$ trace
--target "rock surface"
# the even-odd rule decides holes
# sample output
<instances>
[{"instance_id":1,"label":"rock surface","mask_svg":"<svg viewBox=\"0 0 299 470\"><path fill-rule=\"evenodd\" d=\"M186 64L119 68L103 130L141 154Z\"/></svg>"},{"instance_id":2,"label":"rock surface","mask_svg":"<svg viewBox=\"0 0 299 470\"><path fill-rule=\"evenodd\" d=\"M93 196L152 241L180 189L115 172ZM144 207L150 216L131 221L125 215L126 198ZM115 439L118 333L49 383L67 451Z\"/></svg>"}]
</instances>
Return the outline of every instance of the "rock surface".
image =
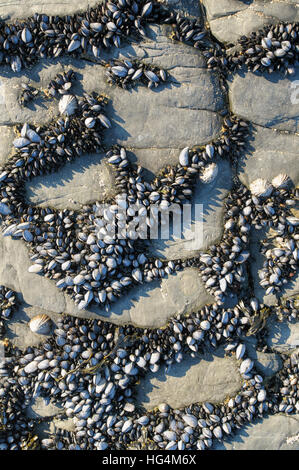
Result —
<instances>
[{"instance_id":1,"label":"rock surface","mask_svg":"<svg viewBox=\"0 0 299 470\"><path fill-rule=\"evenodd\" d=\"M87 311L79 310L71 299L57 289L54 282L42 276L28 272L30 262L27 249L22 241L0 237L0 254L2 262L0 266L0 284L4 284L21 294L27 304L57 313L66 313L85 318L92 318L107 319L118 324L133 323L137 326L146 327L154 327L163 326L171 316L188 312L196 308L200 308L204 305L213 302L213 298L206 291L196 269L188 268L172 276L163 279L161 283L157 282L146 284L131 290L128 295L114 304L108 313L104 310L97 308Z\"/></svg>"},{"instance_id":2,"label":"rock surface","mask_svg":"<svg viewBox=\"0 0 299 470\"><path fill-rule=\"evenodd\" d=\"M177 164L180 149L208 143L219 135L222 125L222 112L226 107L226 100L217 74L208 70L200 50L169 40L170 26L150 26L149 37L138 44L133 43L107 54L103 52L103 58L132 57L166 69L170 74L170 82L153 91L141 86L131 92L106 84L104 66L90 62L90 56L76 59L43 60L31 69L14 75L8 67L0 67L0 165L11 156L15 124L27 122L41 126L58 115L57 102L39 97L26 108L18 103L23 81L43 91L56 74L71 67L77 72L80 83L73 88L76 94L95 91L108 96L107 116L112 120L112 128L105 133L105 145L119 144L127 147L131 160L146 168L146 177L150 179L166 165ZM103 319L119 324L132 323L140 327L164 327L171 316L190 313L214 301L204 288L196 269L188 268L160 281L134 288L127 296L113 305L110 312L98 309L79 311L72 300L56 288L54 281L28 272L29 255L24 242L3 238L0 234L0 282L16 291L21 305L8 322L7 336L12 344L22 349L37 345L47 338L31 333L27 322L38 313L47 313L55 323L62 312L81 317ZM298 69L293 77L285 78L278 74L267 76L249 73L237 73L230 79L229 90L230 107L233 112L254 124L254 132L245 157L239 160L238 173L242 182L247 185L259 177L270 179L282 172L288 173L296 186L299 182L298 155L299 74ZM195 402L219 403L238 392L241 386L239 367L234 355L224 357L223 350L219 349L194 359L186 356L180 364L172 365L168 372L162 365L158 373L146 375L136 389L138 401L148 410L165 401L174 407L187 406ZM173 10L204 21L202 11L205 7L211 31L216 38L228 44L236 41L242 35L279 21L299 21L299 9L297 0L264 1L260 0L164 0ZM112 196L114 183L113 176L100 155L86 155L52 175L34 179L27 186L27 198L36 205L78 209L80 205ZM195 248L186 240L156 240L147 245L147 252L166 259L187 258L217 242L221 236L224 200L231 186L232 172L227 162L221 162L217 180L205 186L198 186L192 204L203 204L203 230L199 245ZM299 450L299 417L279 414L245 427L224 443L215 445L217 449L246 450L256 449ZM299 347L299 324L278 322L271 317L267 322L267 344L273 351L266 353L257 352L255 338L245 338L248 353L260 374L270 378L282 367L280 353L290 353ZM36 12L55 15L69 14L97 4L99 0L84 0L79 3L57 1L8 0L0 4L0 18L13 20L26 17ZM38 425L45 437L55 434L57 428L75 431L73 419L59 420L60 408L36 396L27 411L30 417L49 417L51 422ZM253 232L251 248L251 267L255 296L266 305L277 304L277 296L267 296L258 284L257 274L264 261L258 250L258 242L266 234ZM299 295L298 276L284 290L284 297ZM187 226L186 237L191 230Z\"/></svg>"},{"instance_id":3,"label":"rock surface","mask_svg":"<svg viewBox=\"0 0 299 470\"><path fill-rule=\"evenodd\" d=\"M12 21L16 19L25 18L37 12L49 15L62 15L76 13L80 8L83 11L87 9L88 5L92 7L98 4L100 0L80 0L80 7L78 8L78 3L75 3L71 0L67 0L62 3L61 1L53 1L49 2L46 0L38 0L38 2L31 0L8 0L0 4L0 15L3 20L10 20Z\"/></svg>"},{"instance_id":4,"label":"rock surface","mask_svg":"<svg viewBox=\"0 0 299 470\"><path fill-rule=\"evenodd\" d=\"M249 144L249 152L239 163L239 176L242 182L248 187L253 181L259 178L263 178L271 181L276 176L281 173L287 173L291 178L294 185L298 185L299 181L298 155L299 137L297 134L293 134L281 132L277 132L271 129L264 128L259 126L255 126L252 139Z\"/></svg>"},{"instance_id":5,"label":"rock surface","mask_svg":"<svg viewBox=\"0 0 299 470\"><path fill-rule=\"evenodd\" d=\"M230 85L229 97L232 111L236 114L251 121L255 124L265 127L275 129L292 132L298 132L299 126L298 122L299 102L295 96L296 88L292 88L292 84L297 83L299 76L299 71L296 69L296 73L289 78L283 79L278 73L274 73L269 76L260 75L249 72L245 74L240 73L236 73Z\"/></svg>"},{"instance_id":6,"label":"rock surface","mask_svg":"<svg viewBox=\"0 0 299 470\"><path fill-rule=\"evenodd\" d=\"M168 372L163 366L156 374L149 373L141 382L138 388L137 400L147 409L152 409L162 403L168 403L171 407L176 408L190 405L191 403L208 401L214 403L221 402L238 391L240 387L240 377L237 362L233 357L224 357L223 351L220 349L212 354L208 353L195 359L189 358L185 358L181 363L172 365Z\"/></svg>"},{"instance_id":7,"label":"rock surface","mask_svg":"<svg viewBox=\"0 0 299 470\"><path fill-rule=\"evenodd\" d=\"M118 143L130 148L135 152L139 163L149 171L151 176L165 165L177 163L180 149L188 145L192 146L206 143L218 136L223 121L219 113L224 107L224 99L216 74L204 69L205 62L197 50L184 45L175 44L166 37L167 28L153 26L151 30L151 37L138 45L124 47L121 52L124 57L132 55L167 69L171 75L171 83L160 90L152 91L142 86L130 92L107 84L105 80L105 69L100 65L92 65L88 62L64 58L60 61L47 61L32 68L28 74L41 89L59 72L71 66L77 73L82 82L74 88L75 93L90 92L95 91L109 96L111 100L107 107L107 113L113 124L112 128L106 132L105 142L110 145ZM39 276L28 273L29 261L26 248L22 242L0 238L0 250L3 262L0 267L0 278L23 295L24 299L28 304L57 312L64 312L86 317L108 318L118 323L132 322L140 326L162 326L170 316L180 313L186 313L214 300L206 292L195 270L187 270L162 281L161 286L151 284L134 289L128 296L115 304L109 314L99 309L92 312L79 311L71 300L56 289L55 283ZM112 192L113 180L105 165L96 163L97 156L89 155L65 166L58 174L33 179L27 187L27 198L36 205L79 208L76 202L85 203L100 199ZM0 106L3 124L11 126L16 122L30 122L42 124L57 114L57 103L39 102L33 109L21 107L17 102L23 76L15 77L9 72L2 80L5 91L5 100ZM204 246L221 236L221 202L230 184L230 169L224 165L223 174L217 184L198 194L198 199L204 201L207 218ZM218 222L215 227L212 219L215 209ZM178 127L178 121L185 124ZM186 255L190 255L190 250L186 250ZM172 251L165 256L173 256ZM11 137L9 133L7 144Z\"/></svg>"},{"instance_id":8,"label":"rock surface","mask_svg":"<svg viewBox=\"0 0 299 470\"><path fill-rule=\"evenodd\" d=\"M285 352L287 353L299 347L299 323L280 322L276 322L270 319L267 326L268 332L267 342L268 346L279 352Z\"/></svg>"},{"instance_id":9,"label":"rock surface","mask_svg":"<svg viewBox=\"0 0 299 470\"><path fill-rule=\"evenodd\" d=\"M41 177L37 177L27 185L27 198L31 204L43 207L54 207L57 209L69 208L79 210L81 204L88 204L98 200L105 200L113 195L114 181L113 173L108 165L102 161L102 155L96 154L87 155L74 162L66 164L63 168L56 173Z\"/></svg>"},{"instance_id":10,"label":"rock surface","mask_svg":"<svg viewBox=\"0 0 299 470\"><path fill-rule=\"evenodd\" d=\"M38 396L33 399L31 403L28 407L26 411L27 417L35 419L41 417L51 417L55 416L61 412L61 408L56 405L55 405L48 400L46 400L39 396Z\"/></svg>"},{"instance_id":11,"label":"rock surface","mask_svg":"<svg viewBox=\"0 0 299 470\"><path fill-rule=\"evenodd\" d=\"M215 448L217 450L299 450L299 437L298 433L299 429L299 420L297 416L287 416L279 414L267 417L262 421L246 426L235 434L233 440L231 438L224 443L217 444Z\"/></svg>"},{"instance_id":12,"label":"rock surface","mask_svg":"<svg viewBox=\"0 0 299 470\"><path fill-rule=\"evenodd\" d=\"M292 22L298 21L299 17L298 4L296 0L265 1L259 0L246 0L242 1L236 0L203 0L207 15L213 35L220 41L229 43L236 42L238 38L244 35L249 35L252 31L257 30L268 24L276 23L281 21Z\"/></svg>"}]
</instances>

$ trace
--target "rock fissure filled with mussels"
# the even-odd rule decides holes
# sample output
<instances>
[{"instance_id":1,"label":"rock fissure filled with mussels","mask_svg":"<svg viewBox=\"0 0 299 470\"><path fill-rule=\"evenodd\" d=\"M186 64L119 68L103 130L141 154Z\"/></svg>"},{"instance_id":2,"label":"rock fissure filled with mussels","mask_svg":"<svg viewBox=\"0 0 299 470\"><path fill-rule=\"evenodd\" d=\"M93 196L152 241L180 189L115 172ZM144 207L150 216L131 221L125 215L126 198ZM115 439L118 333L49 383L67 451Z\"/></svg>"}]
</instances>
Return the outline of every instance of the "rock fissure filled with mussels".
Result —
<instances>
[{"instance_id":1,"label":"rock fissure filled with mussels","mask_svg":"<svg viewBox=\"0 0 299 470\"><path fill-rule=\"evenodd\" d=\"M220 137L204 146L183 149L178 156L178 165L166 167L149 182L143 175L142 168L131 163L124 147L114 146L106 152L106 163L111 166L115 180L116 195L103 206L101 201L83 206L80 211L36 207L26 201L24 183L38 175L54 172L68 161L103 150L103 134L112 124L105 111L107 99L94 93L78 97L71 91L76 75L70 69L50 82L46 95L57 99L60 116L47 125L39 127L29 124L18 127L14 144L14 154L0 170L0 213L3 235L24 240L29 249L32 263L28 271L48 277L73 298L81 310L95 304L107 309L134 286L170 275L189 266L197 268L206 288L215 297L215 303L189 315L172 318L164 328L142 329L130 325L119 327L109 322L77 319L63 315L55 326L48 314L35 315L28 324L31 332L44 338L38 346L21 349L13 346L5 337L5 329L16 306L16 294L7 287L0 286L0 335L5 354L0 363L0 449L162 449L169 450L208 449L258 418L277 413L295 414L299 411L298 377L299 353L281 354L282 368L270 380L260 371L248 348L247 337L255 337L257 351L271 352L267 340L267 318L291 322L298 321L298 300L281 300L283 289L296 275L298 268L298 218L293 214L299 194L287 174L279 174L270 181L256 179L247 189L236 176L225 204L224 229L221 241L192 259L167 261L147 256L142 241L150 238L150 229L162 223L157 214L166 214L171 204L181 205L191 200L195 185L211 183L217 177L219 160L226 157L235 169L253 131L250 124L226 112L222 112L223 126ZM145 38L147 22L172 25L171 38L195 46L207 60L207 67L218 71L223 76L241 67L268 73L278 70L293 75L298 59L298 23L272 25L241 39L234 49L216 43L202 20L189 19L173 13L159 2L120 0L106 2L83 13L63 17L38 15L24 21L0 25L0 60L17 73L41 59L69 55L79 57L90 52L107 70L108 81L125 89L141 83L153 89L170 79L167 71L132 59L103 61L101 51L121 44L131 38ZM226 353L239 361L240 391L222 403L195 403L176 410L164 402L150 412L135 402L139 380L147 374L183 361L186 356L198 357L208 347L215 348L222 345ZM57 429L49 439L39 439L38 431L39 420L29 418L25 410L37 395L62 406L61 418L73 418L74 431ZM254 296L250 268L250 235L253 228L270 230L273 238L263 240L260 250L266 256L258 279L266 294L278 294L278 304L271 307L261 304ZM19 102L25 106L42 93L25 84ZM233 294L242 299L234 307L226 308L224 303ZM120 215L115 236L115 215Z\"/></svg>"}]
</instances>

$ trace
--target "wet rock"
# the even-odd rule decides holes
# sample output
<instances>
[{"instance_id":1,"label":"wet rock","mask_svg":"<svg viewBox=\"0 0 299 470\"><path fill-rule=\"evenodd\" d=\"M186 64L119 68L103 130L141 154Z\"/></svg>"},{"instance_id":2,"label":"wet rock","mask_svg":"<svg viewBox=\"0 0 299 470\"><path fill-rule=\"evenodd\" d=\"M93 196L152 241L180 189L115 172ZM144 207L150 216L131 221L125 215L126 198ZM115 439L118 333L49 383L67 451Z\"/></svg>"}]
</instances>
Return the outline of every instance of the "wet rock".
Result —
<instances>
[{"instance_id":1,"label":"wet rock","mask_svg":"<svg viewBox=\"0 0 299 470\"><path fill-rule=\"evenodd\" d=\"M32 399L30 404L26 410L26 413L28 417L34 419L38 419L42 417L53 417L62 412L62 408L58 406L53 404L50 400L42 398L43 397L37 396Z\"/></svg>"}]
</instances>

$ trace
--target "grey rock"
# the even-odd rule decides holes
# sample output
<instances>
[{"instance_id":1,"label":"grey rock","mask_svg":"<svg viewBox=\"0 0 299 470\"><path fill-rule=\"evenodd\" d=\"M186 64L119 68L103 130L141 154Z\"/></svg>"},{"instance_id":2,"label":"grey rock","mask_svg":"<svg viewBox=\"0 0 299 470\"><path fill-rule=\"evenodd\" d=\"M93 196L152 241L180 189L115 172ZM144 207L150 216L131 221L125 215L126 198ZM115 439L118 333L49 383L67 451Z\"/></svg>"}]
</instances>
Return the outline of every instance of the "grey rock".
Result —
<instances>
[{"instance_id":1,"label":"grey rock","mask_svg":"<svg viewBox=\"0 0 299 470\"><path fill-rule=\"evenodd\" d=\"M68 163L56 173L45 176L37 177L26 185L27 197L30 203L44 207L50 206L59 209L63 208L80 209L80 204L87 204L113 196L114 178L111 169L102 160L103 155L99 154L90 154L71 163Z\"/></svg>"},{"instance_id":2,"label":"grey rock","mask_svg":"<svg viewBox=\"0 0 299 470\"><path fill-rule=\"evenodd\" d=\"M41 336L36 334L31 331L29 327L29 320L38 314L47 314L51 318L53 322L57 322L59 315L52 312L46 311L38 307L32 307L25 303L26 302L21 302L18 308L14 313L12 319L7 322L7 336L13 345L21 349L25 349L29 346L36 346L47 340L48 336Z\"/></svg>"},{"instance_id":3,"label":"grey rock","mask_svg":"<svg viewBox=\"0 0 299 470\"><path fill-rule=\"evenodd\" d=\"M210 21L218 18L230 16L240 11L247 9L248 7L247 3L236 0L203 0L203 4L205 7L208 20Z\"/></svg>"},{"instance_id":4,"label":"grey rock","mask_svg":"<svg viewBox=\"0 0 299 470\"><path fill-rule=\"evenodd\" d=\"M212 33L220 41L229 43L236 42L239 37L243 35L248 35L252 32L260 29L267 24L274 24L281 21L292 22L298 21L299 15L298 9L296 4L296 0L278 1L272 2L257 0L249 1L227 0L203 0Z\"/></svg>"},{"instance_id":5,"label":"grey rock","mask_svg":"<svg viewBox=\"0 0 299 470\"><path fill-rule=\"evenodd\" d=\"M258 372L259 372L265 377L271 377L277 373L281 368L282 366L282 362L279 355L274 353L264 353L257 351L256 354L255 366Z\"/></svg>"},{"instance_id":6,"label":"grey rock","mask_svg":"<svg viewBox=\"0 0 299 470\"><path fill-rule=\"evenodd\" d=\"M255 126L250 154L245 157L239 164L239 175L242 182L248 187L253 181L260 177L271 181L276 176L281 173L287 173L290 177L295 186L299 183L299 170L297 160L298 156L299 136L294 134L290 134L282 132L277 132L271 129L264 128L259 126Z\"/></svg>"},{"instance_id":7,"label":"grey rock","mask_svg":"<svg viewBox=\"0 0 299 470\"><path fill-rule=\"evenodd\" d=\"M294 132L298 132L299 127L298 124L299 102L294 93L296 90L291 88L289 79L284 79L276 73L271 74L271 79L263 75L257 75L249 72L244 75L237 73L232 80L229 93L232 112L259 125L270 128ZM299 72L298 69L292 77L291 82L298 80L299 76Z\"/></svg>"},{"instance_id":8,"label":"grey rock","mask_svg":"<svg viewBox=\"0 0 299 470\"><path fill-rule=\"evenodd\" d=\"M225 443L217 443L214 448L216 450L290 450L299 450L299 420L297 416L287 416L278 414L266 417L255 424L251 424L246 426L239 431L237 431L233 438L228 438Z\"/></svg>"},{"instance_id":9,"label":"grey rock","mask_svg":"<svg viewBox=\"0 0 299 470\"><path fill-rule=\"evenodd\" d=\"M123 56L129 54L169 70L173 80L160 92L154 92L142 86L130 92L108 85L104 79L105 69L101 66L64 57L60 60L43 61L43 67L37 66L32 68L30 75L40 88L45 88L49 80L69 66L82 75L82 86L86 92L94 91L108 95L113 100L107 107L107 114L112 122L112 128L107 130L106 140L109 145L118 142L139 152L137 156L138 162L146 167L147 163L155 171L168 164L177 163L179 150L185 146L206 143L218 136L223 121L218 112L224 108L224 101L216 74L207 70L202 56L194 49L182 44L175 44L167 38L169 27L155 27L149 28L150 38L137 45L122 47ZM28 272L29 263L27 251L22 241L0 239L0 251L2 258L0 277L21 293L28 304L58 313L63 311L78 316L103 318L118 323L132 322L140 326L163 326L168 318L178 313L186 313L214 300L204 289L196 270L187 270L158 282L133 289L128 296L112 306L111 312L97 309L79 311L71 299L55 287L55 283L41 276ZM113 186L113 181L102 164L94 164L95 156L86 156L67 166L57 174L35 179L27 187L27 196L35 205L78 208L78 203L85 203L110 193ZM5 101L0 106L1 116L4 116L2 123L29 122L45 123L58 114L57 102L51 103L46 111L44 105L38 104L35 110L20 107L17 98L20 91L22 77L13 77L9 71L3 79ZM216 234L211 232L211 238L207 237L207 244L221 234L220 223ZM153 158L153 152L159 155L159 159ZM178 121L184 124L177 127ZM219 197L225 194L226 187ZM81 92L79 87L73 91ZM125 121L125 130L121 125ZM114 51L115 58L119 51Z\"/></svg>"},{"instance_id":10,"label":"grey rock","mask_svg":"<svg viewBox=\"0 0 299 470\"><path fill-rule=\"evenodd\" d=\"M190 2L190 0L165 0L165 5L166 5L171 9L176 12L179 12L189 17L196 17L196 19L200 18L201 16L201 10L199 2Z\"/></svg>"},{"instance_id":11,"label":"grey rock","mask_svg":"<svg viewBox=\"0 0 299 470\"><path fill-rule=\"evenodd\" d=\"M0 15L4 20L8 18L13 19L27 18L28 16L32 16L35 12L51 15L64 15L86 10L88 6L92 7L98 4L98 0L84 0L80 1L80 6L71 0L68 0L63 3L59 1L55 0L49 3L47 0L39 0L38 4L33 0L9 0L0 5Z\"/></svg>"},{"instance_id":12,"label":"grey rock","mask_svg":"<svg viewBox=\"0 0 299 470\"><path fill-rule=\"evenodd\" d=\"M55 405L50 401L46 400L41 397L37 396L37 397L33 398L30 403L26 410L26 415L27 413L28 418L37 419L43 417L53 417L61 413L62 409L60 406Z\"/></svg>"},{"instance_id":13,"label":"grey rock","mask_svg":"<svg viewBox=\"0 0 299 470\"><path fill-rule=\"evenodd\" d=\"M180 313L184 314L209 303L213 303L213 297L207 293L196 269L189 268L167 278L162 279L161 283L155 282L134 288L123 298L113 305L110 312L94 307L90 311L79 310L71 299L57 289L54 282L42 276L28 272L30 262L26 247L22 241L0 236L0 254L2 262L0 266L0 283L8 286L14 290L22 293L24 299L27 304L57 313L63 312L86 318L102 318L120 324L131 322L142 327L154 327L163 326L170 317Z\"/></svg>"},{"instance_id":14,"label":"grey rock","mask_svg":"<svg viewBox=\"0 0 299 470\"><path fill-rule=\"evenodd\" d=\"M290 352L295 349L299 347L299 323L290 323L286 321L278 322L270 318L267 325L268 332L267 341L268 346L279 352Z\"/></svg>"},{"instance_id":15,"label":"grey rock","mask_svg":"<svg viewBox=\"0 0 299 470\"><path fill-rule=\"evenodd\" d=\"M180 408L196 402L203 402L207 400L213 403L221 402L227 397L237 392L240 387L240 377L237 362L233 357L224 357L223 351L219 349L213 356L207 353L195 359L189 358L184 359L180 364L175 364L171 366L168 372L162 366L157 374L148 374L145 378L141 379L137 394L137 400L147 409L151 409L163 402L167 403L174 408Z\"/></svg>"},{"instance_id":16,"label":"grey rock","mask_svg":"<svg viewBox=\"0 0 299 470\"><path fill-rule=\"evenodd\" d=\"M6 161L8 157L11 152L12 147L12 143L15 137L15 134L13 128L9 126L0 126L0 165L4 164ZM0 107L1 105L1 85L0 87Z\"/></svg>"}]
</instances>

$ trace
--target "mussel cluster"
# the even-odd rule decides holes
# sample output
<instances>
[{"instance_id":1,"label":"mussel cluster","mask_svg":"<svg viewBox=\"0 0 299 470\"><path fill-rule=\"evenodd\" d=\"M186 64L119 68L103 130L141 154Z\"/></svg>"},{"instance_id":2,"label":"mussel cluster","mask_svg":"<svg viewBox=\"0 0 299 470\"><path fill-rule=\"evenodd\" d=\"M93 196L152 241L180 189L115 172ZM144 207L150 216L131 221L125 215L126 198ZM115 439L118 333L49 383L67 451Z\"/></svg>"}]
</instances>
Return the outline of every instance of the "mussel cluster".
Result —
<instances>
[{"instance_id":1,"label":"mussel cluster","mask_svg":"<svg viewBox=\"0 0 299 470\"><path fill-rule=\"evenodd\" d=\"M11 318L14 311L16 309L17 303L15 292L5 286L1 285L0 288L0 338L4 337L5 331L5 324L6 320Z\"/></svg>"}]
</instances>

